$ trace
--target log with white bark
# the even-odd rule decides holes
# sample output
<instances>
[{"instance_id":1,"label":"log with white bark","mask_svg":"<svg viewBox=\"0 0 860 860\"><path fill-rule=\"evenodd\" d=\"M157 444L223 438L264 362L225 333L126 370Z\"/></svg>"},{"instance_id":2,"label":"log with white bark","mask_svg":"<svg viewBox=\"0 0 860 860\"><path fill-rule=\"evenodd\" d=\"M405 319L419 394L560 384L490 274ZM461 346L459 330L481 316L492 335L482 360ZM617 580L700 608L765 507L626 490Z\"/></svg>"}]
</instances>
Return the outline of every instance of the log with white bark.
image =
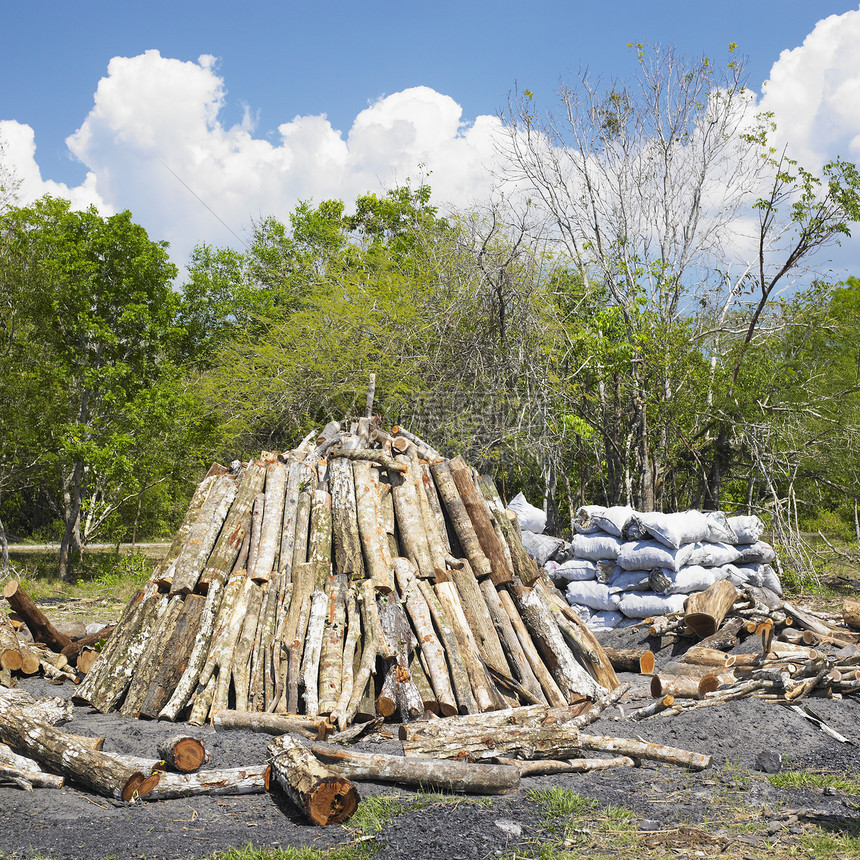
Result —
<instances>
[{"instance_id":1,"label":"log with white bark","mask_svg":"<svg viewBox=\"0 0 860 860\"><path fill-rule=\"evenodd\" d=\"M354 675L352 690L345 708L339 704L337 718L338 727L343 731L357 715L371 678L375 671L377 657L380 648L379 637L379 623L376 614L376 591L372 580L367 580L360 585L359 601L363 634L361 657Z\"/></svg>"},{"instance_id":2,"label":"log with white bark","mask_svg":"<svg viewBox=\"0 0 860 860\"><path fill-rule=\"evenodd\" d=\"M352 462L344 458L336 458L329 462L329 478L331 489L332 508L333 554L336 572L354 580L364 579L365 569L362 554L362 545L357 514L356 489Z\"/></svg>"},{"instance_id":3,"label":"log with white bark","mask_svg":"<svg viewBox=\"0 0 860 860\"><path fill-rule=\"evenodd\" d=\"M248 711L222 710L214 713L212 720L213 726L217 729L241 729L275 735L290 733L297 733L314 740L323 740L331 732L332 724L323 717L311 717L295 714L273 714Z\"/></svg>"},{"instance_id":4,"label":"log with white bark","mask_svg":"<svg viewBox=\"0 0 860 860\"><path fill-rule=\"evenodd\" d=\"M363 753L327 744L312 744L311 750L315 756L332 769L350 778L393 783L444 791L465 792L475 794L502 794L518 789L520 774L518 768L499 764L476 764L434 759L418 759L392 755Z\"/></svg>"},{"instance_id":5,"label":"log with white bark","mask_svg":"<svg viewBox=\"0 0 860 860\"><path fill-rule=\"evenodd\" d=\"M227 474L217 479L189 533L188 539L174 562L170 590L170 594L186 594L193 591L214 547L238 491L235 479Z\"/></svg>"},{"instance_id":6,"label":"log with white bark","mask_svg":"<svg viewBox=\"0 0 860 860\"><path fill-rule=\"evenodd\" d=\"M423 696L413 681L409 667L411 654L418 642L414 635L405 612L399 602L393 602L383 597L378 599L378 612L383 634L390 643L395 643L395 656L387 661L382 688L376 702L377 712L384 717L389 717L398 712L401 721L405 722L422 716L424 712Z\"/></svg>"},{"instance_id":7,"label":"log with white bark","mask_svg":"<svg viewBox=\"0 0 860 860\"><path fill-rule=\"evenodd\" d=\"M312 496L311 516L308 543L308 560L316 565L315 589L324 590L330 572L332 556L332 504L330 492L322 489L316 489Z\"/></svg>"},{"instance_id":8,"label":"log with white bark","mask_svg":"<svg viewBox=\"0 0 860 860\"><path fill-rule=\"evenodd\" d=\"M260 538L253 566L249 562L248 571L249 577L256 582L267 582L275 569L280 550L288 467L279 461L267 465L265 487L265 502L263 508L263 517L260 530Z\"/></svg>"},{"instance_id":9,"label":"log with white bark","mask_svg":"<svg viewBox=\"0 0 860 860\"><path fill-rule=\"evenodd\" d=\"M29 716L19 708L6 704L0 698L0 739L18 753L31 758L47 769L60 774L98 794L118 800L131 800L145 777L140 771L121 764L101 752L89 748L72 736Z\"/></svg>"},{"instance_id":10,"label":"log with white bark","mask_svg":"<svg viewBox=\"0 0 860 860\"><path fill-rule=\"evenodd\" d=\"M329 715L337 706L342 689L344 662L344 647L346 620L346 604L349 579L345 573L337 573L331 577L327 590L327 603L320 663L319 680L319 697L318 714Z\"/></svg>"},{"instance_id":11,"label":"log with white bark","mask_svg":"<svg viewBox=\"0 0 860 860\"><path fill-rule=\"evenodd\" d=\"M434 579L437 569L428 539L422 506L419 500L416 483L413 477L414 464L406 455L398 455L397 460L408 468L404 474L388 473L399 535L403 550L403 555L407 557L415 564L421 578Z\"/></svg>"},{"instance_id":12,"label":"log with white bark","mask_svg":"<svg viewBox=\"0 0 860 860\"><path fill-rule=\"evenodd\" d=\"M342 720L348 706L354 682L355 672L358 667L358 650L361 637L361 620L357 593L355 585L351 584L347 591L346 598L346 630L342 655L341 693L336 704L329 717L331 723L336 725Z\"/></svg>"},{"instance_id":13,"label":"log with white bark","mask_svg":"<svg viewBox=\"0 0 860 860\"><path fill-rule=\"evenodd\" d=\"M382 513L382 506L378 486L378 474L368 462L353 462L356 497L356 515L369 578L373 580L378 592L385 594L390 593L394 587L391 556Z\"/></svg>"},{"instance_id":14,"label":"log with white bark","mask_svg":"<svg viewBox=\"0 0 860 860\"><path fill-rule=\"evenodd\" d=\"M261 614L264 597L269 593L268 586L273 585L270 580L263 585L252 582L240 632L236 642L231 661L231 668L236 710L248 710L251 688L251 671L256 654L254 649L258 628L262 626Z\"/></svg>"},{"instance_id":15,"label":"log with white bark","mask_svg":"<svg viewBox=\"0 0 860 860\"><path fill-rule=\"evenodd\" d=\"M318 825L338 824L347 820L356 810L360 797L357 789L351 781L324 766L304 747L288 735L283 735L269 743L270 764L272 775L277 783L311 823Z\"/></svg>"},{"instance_id":16,"label":"log with white bark","mask_svg":"<svg viewBox=\"0 0 860 860\"><path fill-rule=\"evenodd\" d=\"M590 772L621 767L633 767L636 763L633 759L627 756L617 756L610 758L586 758L570 759L566 761L549 760L523 761L501 757L497 758L498 762L517 769L521 777Z\"/></svg>"},{"instance_id":17,"label":"log with white bark","mask_svg":"<svg viewBox=\"0 0 860 860\"><path fill-rule=\"evenodd\" d=\"M287 663L281 662L281 674L279 681L284 692L281 699L285 704L285 711L295 713L298 709L298 695L300 662L310 606L310 597L314 589L316 577L316 564L302 561L294 563L292 572L293 578L293 585L290 605L284 620L280 640L288 655Z\"/></svg>"},{"instance_id":18,"label":"log with white bark","mask_svg":"<svg viewBox=\"0 0 860 860\"><path fill-rule=\"evenodd\" d=\"M263 793L269 789L269 765L253 765L245 767L215 770L207 770L189 774L160 772L153 777L147 779L147 788L141 799L148 801L153 801L201 796L224 796Z\"/></svg>"},{"instance_id":19,"label":"log with white bark","mask_svg":"<svg viewBox=\"0 0 860 860\"><path fill-rule=\"evenodd\" d=\"M301 676L304 686L305 713L309 716L314 716L318 715L319 693L319 667L324 629L326 611L328 600L324 591L315 590L311 596L307 630L305 639L301 670Z\"/></svg>"}]
</instances>

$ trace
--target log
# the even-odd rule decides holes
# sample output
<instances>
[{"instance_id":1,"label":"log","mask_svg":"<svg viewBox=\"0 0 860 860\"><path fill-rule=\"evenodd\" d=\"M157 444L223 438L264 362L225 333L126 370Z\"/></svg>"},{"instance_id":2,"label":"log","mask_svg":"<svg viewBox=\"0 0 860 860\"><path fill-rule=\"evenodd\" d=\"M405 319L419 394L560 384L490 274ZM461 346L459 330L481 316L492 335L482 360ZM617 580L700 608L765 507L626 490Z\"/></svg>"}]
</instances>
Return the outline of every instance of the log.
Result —
<instances>
[{"instance_id":1,"label":"log","mask_svg":"<svg viewBox=\"0 0 860 860\"><path fill-rule=\"evenodd\" d=\"M307 630L302 661L301 674L304 685L305 712L309 717L317 716L319 700L319 669L326 610L328 602L325 592L316 589L311 596Z\"/></svg>"},{"instance_id":2,"label":"log","mask_svg":"<svg viewBox=\"0 0 860 860\"><path fill-rule=\"evenodd\" d=\"M727 613L738 598L740 594L732 583L727 580L718 580L704 591L690 595L686 603L684 620L688 630L701 638L712 636L720 627Z\"/></svg>"},{"instance_id":3,"label":"log","mask_svg":"<svg viewBox=\"0 0 860 860\"><path fill-rule=\"evenodd\" d=\"M377 656L380 647L379 638L379 623L376 614L376 592L372 580L367 580L361 584L359 599L363 632L361 657L356 671L351 694L346 709L338 712L338 726L343 732L357 715L372 675L375 671Z\"/></svg>"},{"instance_id":4,"label":"log","mask_svg":"<svg viewBox=\"0 0 860 860\"><path fill-rule=\"evenodd\" d=\"M679 765L694 770L701 770L710 766L711 756L676 748L668 747L635 739L622 738L581 734L579 740L582 749L616 753L636 759L643 759Z\"/></svg>"},{"instance_id":5,"label":"log","mask_svg":"<svg viewBox=\"0 0 860 860\"><path fill-rule=\"evenodd\" d=\"M390 593L394 588L391 557L382 512L382 507L378 485L378 477L368 462L354 462L353 467L356 495L356 514L368 575L374 582L378 592L385 594Z\"/></svg>"},{"instance_id":6,"label":"log","mask_svg":"<svg viewBox=\"0 0 860 860\"><path fill-rule=\"evenodd\" d=\"M434 462L430 468L439 497L463 552L468 559L476 576L482 578L492 574L492 566L483 549L463 499L453 476L448 462Z\"/></svg>"},{"instance_id":7,"label":"log","mask_svg":"<svg viewBox=\"0 0 860 860\"><path fill-rule=\"evenodd\" d=\"M855 630L860 630L860 599L856 598L846 597L843 603L843 618L845 625Z\"/></svg>"},{"instance_id":8,"label":"log","mask_svg":"<svg viewBox=\"0 0 860 860\"><path fill-rule=\"evenodd\" d=\"M329 715L336 709L342 689L345 633L346 621L346 601L349 581L346 573L338 573L330 578L327 594L327 602L321 656L319 678L319 699L318 714Z\"/></svg>"},{"instance_id":9,"label":"log","mask_svg":"<svg viewBox=\"0 0 860 860\"><path fill-rule=\"evenodd\" d=\"M400 719L404 722L424 716L424 704L423 697L412 679L409 667L411 654L418 642L411 629L406 613L399 602L392 602L383 597L378 600L378 612L383 634L390 643L395 643L395 655L387 663L382 689L376 703L377 712L385 718L399 712Z\"/></svg>"},{"instance_id":10,"label":"log","mask_svg":"<svg viewBox=\"0 0 860 860\"><path fill-rule=\"evenodd\" d=\"M404 474L407 470L407 465L395 459L381 450L362 448L348 450L341 448L331 451L328 455L330 459L344 458L354 463L375 464L388 470Z\"/></svg>"},{"instance_id":11,"label":"log","mask_svg":"<svg viewBox=\"0 0 860 860\"><path fill-rule=\"evenodd\" d=\"M289 459L283 511L283 521L279 551L279 572L285 576L285 583L291 583L296 539L298 514L298 506L303 470L303 465L294 459Z\"/></svg>"},{"instance_id":12,"label":"log","mask_svg":"<svg viewBox=\"0 0 860 860\"><path fill-rule=\"evenodd\" d=\"M358 791L354 784L344 777L325 767L306 749L287 734L273 740L269 745L271 771L277 783L311 823L322 826L343 823L355 812L360 798Z\"/></svg>"},{"instance_id":13,"label":"log","mask_svg":"<svg viewBox=\"0 0 860 860\"><path fill-rule=\"evenodd\" d=\"M289 655L285 674L283 664L280 682L286 693L285 697L286 711L294 713L298 711L298 693L300 661L307 623L307 618L310 607L310 597L313 591L316 578L316 567L313 563L301 562L293 565L293 588L289 609L285 618L280 639L283 647L287 649Z\"/></svg>"},{"instance_id":14,"label":"log","mask_svg":"<svg viewBox=\"0 0 860 860\"><path fill-rule=\"evenodd\" d=\"M410 467L407 474L414 481L417 500L434 570L444 572L447 552L446 547L447 541L443 541L438 521L430 503L425 483L425 475L422 463L414 446L409 452Z\"/></svg>"},{"instance_id":15,"label":"log","mask_svg":"<svg viewBox=\"0 0 860 860\"><path fill-rule=\"evenodd\" d=\"M364 562L362 556L362 542L359 532L357 513L356 488L351 460L338 458L331 461L329 465L329 480L331 488L332 518L332 536L335 571L353 580L363 579L365 574Z\"/></svg>"},{"instance_id":16,"label":"log","mask_svg":"<svg viewBox=\"0 0 860 860\"><path fill-rule=\"evenodd\" d=\"M257 637L258 628L263 628L265 620L261 616L264 598L272 592L273 580L252 579L244 616L241 620L241 627L230 662L235 698L236 710L246 710L249 706L249 698L251 690L251 670L255 660L265 659L263 653L255 652L254 644L263 636Z\"/></svg>"},{"instance_id":17,"label":"log","mask_svg":"<svg viewBox=\"0 0 860 860\"><path fill-rule=\"evenodd\" d=\"M274 714L251 711L219 710L213 715L212 724L217 729L240 729L275 735L297 733L314 740L323 740L331 732L332 726L324 717L311 717L295 714Z\"/></svg>"},{"instance_id":18,"label":"log","mask_svg":"<svg viewBox=\"0 0 860 860\"><path fill-rule=\"evenodd\" d=\"M199 771L195 773L159 773L147 780L147 789L141 799L151 801L174 799L205 795L209 796L242 795L261 793L269 790L269 765L256 765L229 769Z\"/></svg>"},{"instance_id":19,"label":"log","mask_svg":"<svg viewBox=\"0 0 860 860\"><path fill-rule=\"evenodd\" d=\"M651 674L654 670L654 653L650 649L636 648L618 649L604 646L603 650L615 670L620 671L644 674Z\"/></svg>"},{"instance_id":20,"label":"log","mask_svg":"<svg viewBox=\"0 0 860 860\"><path fill-rule=\"evenodd\" d=\"M498 590L499 597L519 640L531 669L540 684L548 704L555 707L563 707L567 705L567 700L545 664L541 658L536 646L517 608L513 598L507 589Z\"/></svg>"},{"instance_id":21,"label":"log","mask_svg":"<svg viewBox=\"0 0 860 860\"><path fill-rule=\"evenodd\" d=\"M236 565L247 570L256 567L263 520L265 509L265 495L262 491L254 497L250 522L250 528L247 537L247 556Z\"/></svg>"},{"instance_id":22,"label":"log","mask_svg":"<svg viewBox=\"0 0 860 860\"><path fill-rule=\"evenodd\" d=\"M308 549L311 511L312 507L312 491L304 490L300 492L296 507L296 526L293 553L293 568L308 561Z\"/></svg>"},{"instance_id":23,"label":"log","mask_svg":"<svg viewBox=\"0 0 860 860\"><path fill-rule=\"evenodd\" d=\"M522 761L500 757L497 762L516 768L519 772L520 777L589 772L620 767L632 767L637 763L631 758L624 755L611 758L581 758L564 761L549 760L527 761Z\"/></svg>"},{"instance_id":24,"label":"log","mask_svg":"<svg viewBox=\"0 0 860 860\"><path fill-rule=\"evenodd\" d=\"M22 667L22 660L19 641L14 628L5 612L0 612L0 668L10 671L19 671Z\"/></svg>"},{"instance_id":25,"label":"log","mask_svg":"<svg viewBox=\"0 0 860 860\"><path fill-rule=\"evenodd\" d=\"M249 577L257 583L267 582L275 569L280 550L287 479L287 466L279 461L268 465L266 470L265 497L258 549L253 566L249 560L248 571Z\"/></svg>"},{"instance_id":26,"label":"log","mask_svg":"<svg viewBox=\"0 0 860 860\"><path fill-rule=\"evenodd\" d=\"M117 800L131 800L143 782L144 776L139 770L120 764L105 754L89 748L60 730L32 718L23 711L5 703L0 698L0 739L21 754L25 754L43 766L66 777L98 794Z\"/></svg>"},{"instance_id":27,"label":"log","mask_svg":"<svg viewBox=\"0 0 860 860\"><path fill-rule=\"evenodd\" d=\"M60 652L67 646L71 644L71 639L58 631L36 605L17 580L10 580L5 586L2 593L15 613L19 615L24 621L31 633L34 641L43 643L55 651Z\"/></svg>"},{"instance_id":28,"label":"log","mask_svg":"<svg viewBox=\"0 0 860 860\"><path fill-rule=\"evenodd\" d=\"M357 593L352 584L346 594L346 632L342 657L342 667L341 692L335 708L330 715L330 722L336 725L343 720L351 697L356 671L358 667L358 649L361 638L361 621Z\"/></svg>"},{"instance_id":29,"label":"log","mask_svg":"<svg viewBox=\"0 0 860 860\"><path fill-rule=\"evenodd\" d=\"M699 699L704 695L700 690L700 682L701 678L696 675L655 675L651 677L650 688L651 697L662 699L667 696L678 698L690 698Z\"/></svg>"},{"instance_id":30,"label":"log","mask_svg":"<svg viewBox=\"0 0 860 860\"><path fill-rule=\"evenodd\" d=\"M70 645L63 649L61 653L65 656L71 665L77 665L78 655L86 649L92 648L100 643L105 643L113 633L116 625L107 625L100 630L90 635L86 635L79 638L74 639Z\"/></svg>"},{"instance_id":31,"label":"log","mask_svg":"<svg viewBox=\"0 0 860 860\"><path fill-rule=\"evenodd\" d=\"M218 478L201 509L198 517L191 529L187 540L173 564L173 571L170 590L170 594L186 594L193 591L210 556L238 491L235 479L227 474Z\"/></svg>"},{"instance_id":32,"label":"log","mask_svg":"<svg viewBox=\"0 0 860 860\"><path fill-rule=\"evenodd\" d=\"M330 493L325 490L318 489L313 492L308 547L308 560L316 565L316 572L315 589L324 590L330 573L332 553L332 505Z\"/></svg>"},{"instance_id":33,"label":"log","mask_svg":"<svg viewBox=\"0 0 860 860\"><path fill-rule=\"evenodd\" d=\"M332 769L352 779L366 779L420 787L426 789L483 794L501 794L516 790L519 785L520 773L516 767L497 764L475 764L435 759L419 759L400 756L362 753L327 744L316 743L311 746L312 753Z\"/></svg>"},{"instance_id":34,"label":"log","mask_svg":"<svg viewBox=\"0 0 860 860\"><path fill-rule=\"evenodd\" d=\"M434 579L437 574L437 565L434 560L427 534L427 529L413 474L415 467L411 459L403 455L398 455L397 460L407 466L407 471L403 474L389 473L389 477L399 535L403 550L402 554L414 563L421 578Z\"/></svg>"},{"instance_id":35,"label":"log","mask_svg":"<svg viewBox=\"0 0 860 860\"><path fill-rule=\"evenodd\" d=\"M483 496L477 489L471 473L463 458L459 456L448 462L448 467L472 524L483 552L490 564L493 583L497 586L511 582L513 578L513 571L507 558L503 547L493 526L487 506ZM476 574L480 574L476 569Z\"/></svg>"},{"instance_id":36,"label":"log","mask_svg":"<svg viewBox=\"0 0 860 860\"><path fill-rule=\"evenodd\" d=\"M157 748L158 754L168 770L181 773L191 773L197 770L209 761L209 754L202 740L186 735L178 735L170 738L160 743Z\"/></svg>"},{"instance_id":37,"label":"log","mask_svg":"<svg viewBox=\"0 0 860 860\"><path fill-rule=\"evenodd\" d=\"M533 637L546 666L565 697L566 701L570 703L583 696L592 699L597 698L605 691L578 662L565 642L551 613L547 611L536 588L527 588L523 586L513 586L512 592L525 624Z\"/></svg>"}]
</instances>

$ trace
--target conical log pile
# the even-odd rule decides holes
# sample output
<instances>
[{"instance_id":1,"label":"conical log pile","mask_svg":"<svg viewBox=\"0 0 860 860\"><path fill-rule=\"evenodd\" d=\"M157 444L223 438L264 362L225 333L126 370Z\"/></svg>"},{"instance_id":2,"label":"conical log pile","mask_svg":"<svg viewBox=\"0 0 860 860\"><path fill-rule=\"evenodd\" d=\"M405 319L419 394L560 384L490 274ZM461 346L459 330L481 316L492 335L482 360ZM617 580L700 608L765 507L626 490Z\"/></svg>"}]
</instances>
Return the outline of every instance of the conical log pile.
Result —
<instances>
[{"instance_id":1,"label":"conical log pile","mask_svg":"<svg viewBox=\"0 0 860 860\"><path fill-rule=\"evenodd\" d=\"M126 716L203 722L223 710L323 717L340 728L381 715L407 721L431 712L444 715L481 713L522 704L561 706L600 696L618 682L600 645L522 547L516 516L506 511L492 481L473 472L461 458L447 459L400 427L387 432L366 418L343 430L335 421L287 454L264 454L259 460L229 469L215 465L199 486L169 553L141 593L130 602L102 653L75 694L103 713L118 710Z\"/></svg>"}]
</instances>

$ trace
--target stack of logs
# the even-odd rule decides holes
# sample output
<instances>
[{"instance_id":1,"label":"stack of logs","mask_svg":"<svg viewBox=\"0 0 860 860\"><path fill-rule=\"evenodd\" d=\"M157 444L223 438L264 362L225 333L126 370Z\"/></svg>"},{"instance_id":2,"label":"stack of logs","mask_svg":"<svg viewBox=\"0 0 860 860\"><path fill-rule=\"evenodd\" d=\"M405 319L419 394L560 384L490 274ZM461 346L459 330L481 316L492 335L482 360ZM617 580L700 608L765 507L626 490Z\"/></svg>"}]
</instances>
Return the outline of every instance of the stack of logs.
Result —
<instances>
[{"instance_id":1,"label":"stack of logs","mask_svg":"<svg viewBox=\"0 0 860 860\"><path fill-rule=\"evenodd\" d=\"M656 637L675 634L696 637L699 641L684 650L683 654L651 677L650 691L655 701L631 715L640 719L659 714L672 715L686 710L720 704L751 695L793 705L808 696L832 697L860 693L860 653L857 630L860 626L860 600L846 599L841 624L799 607L764 588L749 587L740 593L731 583L720 580L704 592L690 596L684 613L672 618L655 619L649 632ZM753 636L757 648L737 653L739 641ZM640 655L645 667L654 665L653 654Z\"/></svg>"},{"instance_id":2,"label":"stack of logs","mask_svg":"<svg viewBox=\"0 0 860 860\"><path fill-rule=\"evenodd\" d=\"M287 454L264 454L258 461L213 469L199 486L168 555L142 592L129 604L107 644L75 695L104 713L116 710L127 716L203 722L228 709L244 713L251 724L263 712L323 717L339 728L380 716L408 721L425 715L475 714L526 704L562 707L612 691L619 682L603 649L523 548L515 516L506 510L492 481L473 472L461 458L445 459L421 440L397 426L388 432L366 417L344 430L334 421Z\"/></svg>"}]
</instances>

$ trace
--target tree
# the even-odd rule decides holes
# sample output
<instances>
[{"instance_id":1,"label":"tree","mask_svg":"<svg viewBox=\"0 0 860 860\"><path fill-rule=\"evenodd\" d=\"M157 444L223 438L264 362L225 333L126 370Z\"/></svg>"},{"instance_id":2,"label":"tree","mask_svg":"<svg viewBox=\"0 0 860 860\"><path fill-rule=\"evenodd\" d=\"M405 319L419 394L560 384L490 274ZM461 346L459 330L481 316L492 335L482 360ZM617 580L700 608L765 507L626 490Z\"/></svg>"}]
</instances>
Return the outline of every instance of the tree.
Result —
<instances>
[{"instance_id":1,"label":"tree","mask_svg":"<svg viewBox=\"0 0 860 860\"><path fill-rule=\"evenodd\" d=\"M744 70L731 45L727 62L720 68L706 58L690 61L669 50L637 44L638 72L628 81L603 84L582 73L574 84L560 89L558 107L540 116L530 91L513 94L506 115L506 149L512 165L508 177L545 209L584 289L603 297L614 310L614 333L629 349L629 365L622 375L611 364L596 383L601 408L591 415L602 438L607 464L620 457L609 488L609 501L626 501L648 510L659 503L659 488L667 486L675 466L666 454L680 430L702 480L694 501L709 507L719 506L721 478L731 466L731 432L739 373L750 344L766 318L762 311L777 293L803 272L810 256L845 234L859 216L860 183L854 166L836 159L817 177L771 150L768 118L751 125L752 95L744 87ZM702 390L703 407L686 427L675 426L673 404L691 384ZM741 217L759 216L754 250L745 258L739 228ZM738 324L738 311L746 313L740 342L729 323ZM687 341L692 351L668 361L676 346ZM618 482L631 470L639 478L632 488ZM689 373L688 361L698 368L703 356L710 371Z\"/></svg>"},{"instance_id":2,"label":"tree","mask_svg":"<svg viewBox=\"0 0 860 860\"><path fill-rule=\"evenodd\" d=\"M51 435L40 440L61 475L63 532L60 555L60 577L68 578L70 551L77 553L133 490L128 486L135 469L139 434L170 417L155 392L172 374L178 298L170 287L176 271L168 259L164 243L153 242L127 212L104 218L91 208L83 212L72 211L69 202L47 197L28 207L13 209L0 218L0 233L5 247L17 247L29 290L16 293L16 312L29 323L25 338L18 341L41 374L51 380Z\"/></svg>"}]
</instances>

